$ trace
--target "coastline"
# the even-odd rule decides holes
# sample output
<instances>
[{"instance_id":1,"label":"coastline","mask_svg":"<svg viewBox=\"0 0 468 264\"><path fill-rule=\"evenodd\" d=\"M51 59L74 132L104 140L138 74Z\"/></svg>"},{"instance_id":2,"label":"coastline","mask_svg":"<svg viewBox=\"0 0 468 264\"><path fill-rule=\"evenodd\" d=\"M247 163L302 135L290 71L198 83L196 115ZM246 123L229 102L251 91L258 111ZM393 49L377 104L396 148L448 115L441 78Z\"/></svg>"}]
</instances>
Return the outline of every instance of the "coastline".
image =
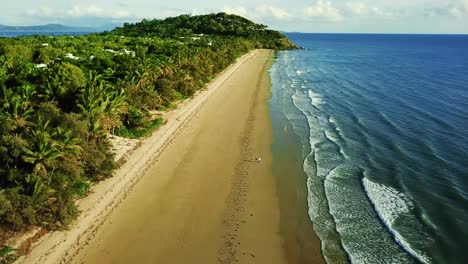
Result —
<instances>
[{"instance_id":1,"label":"coastline","mask_svg":"<svg viewBox=\"0 0 468 264\"><path fill-rule=\"evenodd\" d=\"M271 80L276 80L271 86L270 95L267 103L271 122L272 138L271 149L273 161L272 168L272 174L276 182L281 219L280 220L280 230L284 244L285 253L289 263L326 263L322 251L321 242L313 228L313 224L308 213L309 209L307 198L309 194L307 188L307 176L304 170L304 160L302 152L302 143L300 138L294 131L293 124L287 119L284 108L287 100L278 92L277 87L282 85L278 83L276 70L272 67L269 71Z\"/></svg>"},{"instance_id":2,"label":"coastline","mask_svg":"<svg viewBox=\"0 0 468 264\"><path fill-rule=\"evenodd\" d=\"M17 263L126 263L130 262L153 263L200 263L294 263L284 250L287 246L280 231L280 211L275 180L272 175L272 157L271 152L272 132L267 101L270 97L268 69L272 62L273 50L257 50L246 55L215 79L208 88L167 115L168 123L142 142L141 146L130 155L114 177L94 187L90 196L78 201L82 213L76 223L69 230L49 233L42 238L29 254L19 259ZM262 162L256 162L255 157L262 157ZM316 243L316 249L320 250L320 244Z\"/></svg>"},{"instance_id":3,"label":"coastline","mask_svg":"<svg viewBox=\"0 0 468 264\"><path fill-rule=\"evenodd\" d=\"M317 236L313 228L313 224L308 214L309 208L307 202L308 191L307 190L307 176L304 171L300 138L294 132L291 124L278 113L272 113L273 135L272 153L273 157L273 175L277 183L277 191L280 204L281 219L280 224L280 228L284 242L286 254L290 263L326 263L322 255L321 242Z\"/></svg>"}]
</instances>

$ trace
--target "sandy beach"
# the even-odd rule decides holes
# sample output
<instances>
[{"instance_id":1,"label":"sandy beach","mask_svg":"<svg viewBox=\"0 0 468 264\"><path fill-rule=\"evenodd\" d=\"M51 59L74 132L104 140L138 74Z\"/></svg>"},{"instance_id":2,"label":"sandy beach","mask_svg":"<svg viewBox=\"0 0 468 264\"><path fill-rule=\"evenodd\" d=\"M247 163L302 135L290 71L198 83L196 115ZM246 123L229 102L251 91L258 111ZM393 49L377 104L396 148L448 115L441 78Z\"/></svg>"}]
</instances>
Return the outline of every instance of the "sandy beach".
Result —
<instances>
[{"instance_id":1,"label":"sandy beach","mask_svg":"<svg viewBox=\"0 0 468 264\"><path fill-rule=\"evenodd\" d=\"M271 148L272 134L267 101L270 96L270 83L267 70L272 61L274 51L258 50L245 56L214 80L208 88L167 115L168 123L143 141L116 173L115 177L95 186L91 195L78 202L82 213L70 230L50 233L44 236L27 256L21 258L18 263L281 263L299 263L297 257L292 257L287 251L301 241L292 241L280 231L281 213L276 180L272 175L272 161ZM319 240L312 239L313 243L308 242L307 249L316 259L311 263L322 263ZM261 163L255 160L261 156Z\"/></svg>"}]
</instances>

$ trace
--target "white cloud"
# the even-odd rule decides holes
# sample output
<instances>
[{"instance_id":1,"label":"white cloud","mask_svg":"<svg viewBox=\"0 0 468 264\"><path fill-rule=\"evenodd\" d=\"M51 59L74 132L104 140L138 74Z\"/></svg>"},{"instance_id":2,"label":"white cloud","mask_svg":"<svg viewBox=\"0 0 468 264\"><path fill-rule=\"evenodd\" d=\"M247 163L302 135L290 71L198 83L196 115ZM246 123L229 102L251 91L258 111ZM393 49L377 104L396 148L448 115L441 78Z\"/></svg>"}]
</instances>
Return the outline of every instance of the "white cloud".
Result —
<instances>
[{"instance_id":1,"label":"white cloud","mask_svg":"<svg viewBox=\"0 0 468 264\"><path fill-rule=\"evenodd\" d=\"M468 0L455 0L457 1L453 1L448 5L447 9L449 14L454 17L460 18L466 15L468 15Z\"/></svg>"},{"instance_id":2,"label":"white cloud","mask_svg":"<svg viewBox=\"0 0 468 264\"><path fill-rule=\"evenodd\" d=\"M48 7L40 7L40 8L35 10L31 9L27 10L26 13L26 14L30 16L47 17L55 16L57 14L56 11Z\"/></svg>"},{"instance_id":3,"label":"white cloud","mask_svg":"<svg viewBox=\"0 0 468 264\"><path fill-rule=\"evenodd\" d=\"M443 5L439 5L433 6L425 10L425 16L429 17L442 16L447 16L451 17L458 18L468 17L468 0L452 0L447 4Z\"/></svg>"},{"instance_id":4,"label":"white cloud","mask_svg":"<svg viewBox=\"0 0 468 264\"><path fill-rule=\"evenodd\" d=\"M390 11L382 9L378 7L374 7L372 8L371 9L372 15L378 16L378 17L382 18L386 18L390 19L395 18L396 15Z\"/></svg>"},{"instance_id":5,"label":"white cloud","mask_svg":"<svg viewBox=\"0 0 468 264\"><path fill-rule=\"evenodd\" d=\"M347 2L346 6L349 12L350 13L355 16L361 17L366 16L374 16L379 18L390 19L397 17L396 13L389 10L385 7L383 7L371 6L366 3L362 2ZM400 13L403 13L403 10L400 10Z\"/></svg>"},{"instance_id":6,"label":"white cloud","mask_svg":"<svg viewBox=\"0 0 468 264\"><path fill-rule=\"evenodd\" d=\"M102 8L92 5L91 6L83 8L79 6L74 6L70 9L66 11L66 14L72 16L78 17L83 16L91 16L102 17L104 12L104 11Z\"/></svg>"},{"instance_id":7,"label":"white cloud","mask_svg":"<svg viewBox=\"0 0 468 264\"><path fill-rule=\"evenodd\" d=\"M246 15L247 17L247 11L245 7L239 6L237 7L224 7L222 10L222 12L224 12L228 14L233 14L245 17Z\"/></svg>"},{"instance_id":8,"label":"white cloud","mask_svg":"<svg viewBox=\"0 0 468 264\"><path fill-rule=\"evenodd\" d=\"M307 7L304 12L307 17L319 19L323 19L333 21L341 21L343 18L340 9L332 5L331 1L318 0L315 4Z\"/></svg>"},{"instance_id":9,"label":"white cloud","mask_svg":"<svg viewBox=\"0 0 468 264\"><path fill-rule=\"evenodd\" d=\"M366 14L368 10L366 4L365 4L361 2L355 2L353 3L349 2L345 5L350 9L353 14L358 15Z\"/></svg>"},{"instance_id":10,"label":"white cloud","mask_svg":"<svg viewBox=\"0 0 468 264\"><path fill-rule=\"evenodd\" d=\"M128 18L133 17L131 13L129 11L123 10L115 10L117 11L113 11L111 15L112 18Z\"/></svg>"},{"instance_id":11,"label":"white cloud","mask_svg":"<svg viewBox=\"0 0 468 264\"><path fill-rule=\"evenodd\" d=\"M123 1L119 1L118 4L120 7L127 8L129 5L127 2Z\"/></svg>"},{"instance_id":12,"label":"white cloud","mask_svg":"<svg viewBox=\"0 0 468 264\"><path fill-rule=\"evenodd\" d=\"M197 10L193 10L177 8L161 8L163 9L159 10L160 14L159 18L172 17L182 14L191 14L193 15L198 13L198 11ZM148 16L146 17L150 17L152 16Z\"/></svg>"},{"instance_id":13,"label":"white cloud","mask_svg":"<svg viewBox=\"0 0 468 264\"><path fill-rule=\"evenodd\" d=\"M256 14L258 14L264 17L273 17L279 20L287 20L291 18L293 16L289 12L283 9L276 7L268 5L263 5L256 8L255 7Z\"/></svg>"},{"instance_id":14,"label":"white cloud","mask_svg":"<svg viewBox=\"0 0 468 264\"><path fill-rule=\"evenodd\" d=\"M255 19L265 19L270 20L272 19L282 21L288 20L293 17L292 13L284 9L269 5L261 5L255 7L247 8L243 6L231 7L225 7L220 11L230 14L234 14L249 18Z\"/></svg>"},{"instance_id":15,"label":"white cloud","mask_svg":"<svg viewBox=\"0 0 468 264\"><path fill-rule=\"evenodd\" d=\"M56 23L71 25L90 26L105 24L110 21L135 21L143 19L161 18L189 13L196 14L202 14L221 11L242 15L256 22L266 24L272 28L290 31L343 32L412 32L427 33L433 32L446 33L451 32L468 33L468 0L312 0L266 1L262 0L244 1L223 0L211 1L176 0L166 1L144 0L17 0L12 1L4 0L1 4L3 13L0 17L0 24L29 25Z\"/></svg>"},{"instance_id":16,"label":"white cloud","mask_svg":"<svg viewBox=\"0 0 468 264\"><path fill-rule=\"evenodd\" d=\"M41 7L35 10L31 9L26 11L26 15L33 17L50 18L61 18L65 17L72 18L88 17L103 18L129 18L134 17L129 11L120 9L105 9L99 6L92 5L85 7L76 5L68 9L58 10L47 7Z\"/></svg>"}]
</instances>

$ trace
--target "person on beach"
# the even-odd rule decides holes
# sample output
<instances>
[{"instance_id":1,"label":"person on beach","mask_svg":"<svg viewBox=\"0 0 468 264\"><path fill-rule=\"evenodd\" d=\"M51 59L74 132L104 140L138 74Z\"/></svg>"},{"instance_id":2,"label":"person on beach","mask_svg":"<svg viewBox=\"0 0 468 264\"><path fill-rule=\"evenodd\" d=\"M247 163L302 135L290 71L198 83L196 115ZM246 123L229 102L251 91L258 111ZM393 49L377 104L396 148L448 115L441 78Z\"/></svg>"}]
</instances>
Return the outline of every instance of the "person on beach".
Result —
<instances>
[{"instance_id":1,"label":"person on beach","mask_svg":"<svg viewBox=\"0 0 468 264\"><path fill-rule=\"evenodd\" d=\"M255 160L258 162L261 162L261 158L259 157L258 156Z\"/></svg>"}]
</instances>

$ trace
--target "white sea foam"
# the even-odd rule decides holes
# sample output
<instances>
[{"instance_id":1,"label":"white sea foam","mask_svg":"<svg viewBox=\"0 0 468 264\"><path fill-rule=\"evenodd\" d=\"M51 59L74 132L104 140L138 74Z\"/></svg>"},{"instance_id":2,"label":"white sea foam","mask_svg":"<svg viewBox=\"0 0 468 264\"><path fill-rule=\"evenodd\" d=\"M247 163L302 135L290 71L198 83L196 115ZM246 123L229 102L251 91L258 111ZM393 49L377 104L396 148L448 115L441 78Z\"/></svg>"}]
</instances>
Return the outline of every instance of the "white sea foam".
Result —
<instances>
[{"instance_id":1,"label":"white sea foam","mask_svg":"<svg viewBox=\"0 0 468 264\"><path fill-rule=\"evenodd\" d=\"M325 138L332 142L337 146L339 146L339 139L335 131L327 130L325 130L324 133ZM342 152L341 148L338 149L340 153Z\"/></svg>"},{"instance_id":2,"label":"white sea foam","mask_svg":"<svg viewBox=\"0 0 468 264\"><path fill-rule=\"evenodd\" d=\"M324 104L324 101L322 96L318 94L311 90L308 90L308 94L310 99L311 99L311 104L317 108L321 109L320 108L320 105Z\"/></svg>"},{"instance_id":3,"label":"white sea foam","mask_svg":"<svg viewBox=\"0 0 468 264\"><path fill-rule=\"evenodd\" d=\"M383 217L388 224L393 225L398 216L403 213L408 213L414 209L414 204L409 196L399 192L395 189L381 184L375 183L371 181L364 177L363 182L364 186L369 197L377 208L378 205L379 209L379 215Z\"/></svg>"},{"instance_id":4,"label":"white sea foam","mask_svg":"<svg viewBox=\"0 0 468 264\"><path fill-rule=\"evenodd\" d=\"M367 195L373 204L378 215L393 235L397 243L401 245L407 252L415 257L420 261L424 263L431 263L431 258L425 253L412 247L410 243L405 238L405 237L394 228L395 220L404 214L409 214L414 208L414 204L411 197L392 188L372 181L365 178L363 178L362 182Z\"/></svg>"},{"instance_id":5,"label":"white sea foam","mask_svg":"<svg viewBox=\"0 0 468 264\"><path fill-rule=\"evenodd\" d=\"M293 79L292 81L293 83L298 85L302 83L302 81L297 79Z\"/></svg>"},{"instance_id":6,"label":"white sea foam","mask_svg":"<svg viewBox=\"0 0 468 264\"><path fill-rule=\"evenodd\" d=\"M287 61L289 58L289 53L287 52L285 52L283 57L283 61L285 65L287 65Z\"/></svg>"},{"instance_id":7,"label":"white sea foam","mask_svg":"<svg viewBox=\"0 0 468 264\"><path fill-rule=\"evenodd\" d=\"M337 122L335 118L331 116L330 116L328 120L330 124L333 124L336 132L338 134L342 137L343 137L342 134L342 132L340 128L337 124Z\"/></svg>"}]
</instances>

